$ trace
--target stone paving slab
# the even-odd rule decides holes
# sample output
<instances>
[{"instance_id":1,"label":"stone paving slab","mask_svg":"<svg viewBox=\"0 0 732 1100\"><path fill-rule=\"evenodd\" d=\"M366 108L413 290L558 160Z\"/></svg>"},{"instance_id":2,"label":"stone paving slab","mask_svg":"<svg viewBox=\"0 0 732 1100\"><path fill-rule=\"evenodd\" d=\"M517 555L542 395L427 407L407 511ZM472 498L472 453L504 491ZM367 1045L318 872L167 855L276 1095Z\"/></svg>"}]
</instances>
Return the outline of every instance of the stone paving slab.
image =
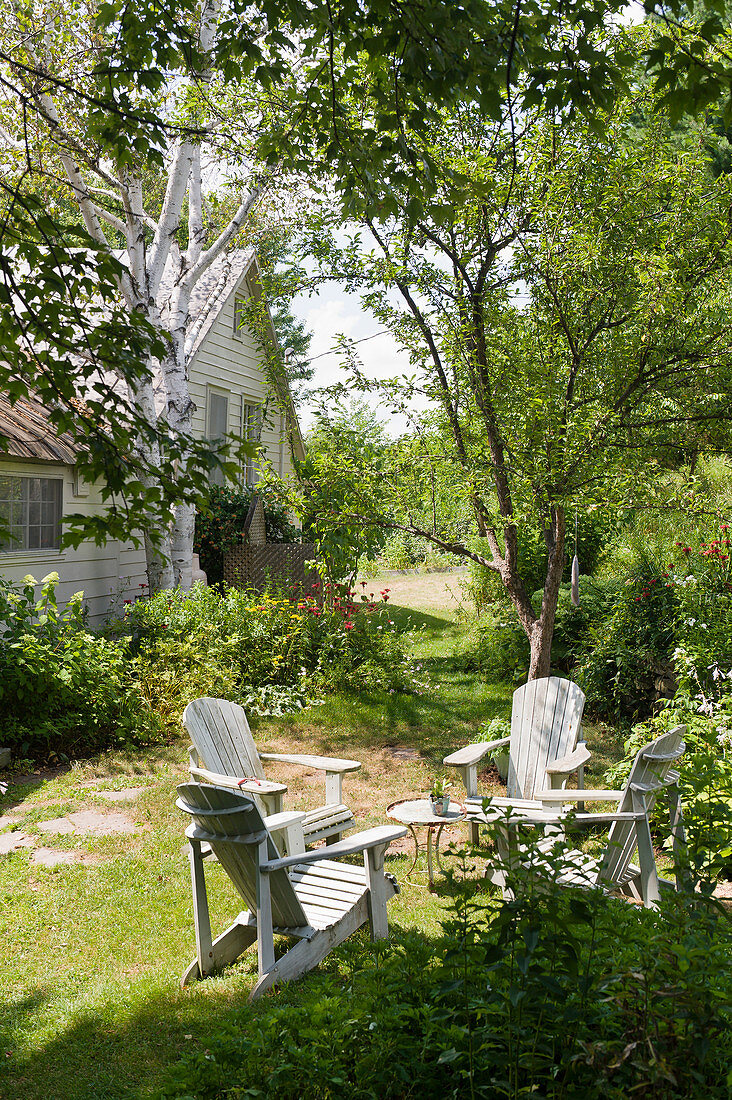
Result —
<instances>
[{"instance_id":1,"label":"stone paving slab","mask_svg":"<svg viewBox=\"0 0 732 1100\"><path fill-rule=\"evenodd\" d=\"M31 856L31 862L48 868L52 868L59 865L66 865L81 862L84 856L80 852L40 847L35 849Z\"/></svg>"},{"instance_id":2,"label":"stone paving slab","mask_svg":"<svg viewBox=\"0 0 732 1100\"><path fill-rule=\"evenodd\" d=\"M66 816L39 823L34 827L43 832L59 835L76 834L83 834L95 836L102 836L118 834L128 834L135 831L135 822L126 814L121 812L115 813L102 813L91 810L84 810L71 813Z\"/></svg>"},{"instance_id":3,"label":"stone paving slab","mask_svg":"<svg viewBox=\"0 0 732 1100\"><path fill-rule=\"evenodd\" d=\"M0 835L0 855L6 855L13 851L23 848L31 848L35 846L35 839L19 830L16 831Z\"/></svg>"},{"instance_id":4,"label":"stone paving slab","mask_svg":"<svg viewBox=\"0 0 732 1100\"><path fill-rule=\"evenodd\" d=\"M131 787L119 791L107 790L100 790L93 792L99 797L111 802L122 801L132 801L139 797L142 793L148 789L147 787Z\"/></svg>"}]
</instances>

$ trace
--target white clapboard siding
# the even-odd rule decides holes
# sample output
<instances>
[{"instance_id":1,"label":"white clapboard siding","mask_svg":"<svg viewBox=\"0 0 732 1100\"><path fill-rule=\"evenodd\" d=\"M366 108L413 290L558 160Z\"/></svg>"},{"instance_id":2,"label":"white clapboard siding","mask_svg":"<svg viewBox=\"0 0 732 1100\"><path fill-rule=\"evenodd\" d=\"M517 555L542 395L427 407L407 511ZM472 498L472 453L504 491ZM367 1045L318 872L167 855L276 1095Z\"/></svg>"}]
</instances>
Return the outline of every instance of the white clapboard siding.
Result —
<instances>
[{"instance_id":1,"label":"white clapboard siding","mask_svg":"<svg viewBox=\"0 0 732 1100\"><path fill-rule=\"evenodd\" d=\"M85 541L77 548L67 548L61 551L48 550L0 553L0 575L17 585L28 573L38 581L55 570L60 578L56 593L60 605L65 605L74 593L83 591L91 625L98 625L109 613L124 606L124 599L136 599L143 590L139 586L146 581L144 549L110 540L101 548ZM88 486L83 496L76 496L72 467L63 464L2 460L0 464L0 473L21 477L61 478L63 482L63 511L92 515L103 509L98 486ZM35 593L40 596L40 586Z\"/></svg>"},{"instance_id":2,"label":"white clapboard siding","mask_svg":"<svg viewBox=\"0 0 732 1100\"><path fill-rule=\"evenodd\" d=\"M189 364L190 395L194 404L193 429L197 436L207 435L208 398L211 387L228 398L228 431L238 436L241 432L242 403L266 407L261 433L262 457L286 478L293 470L289 436L292 423L290 410L285 417L263 371L263 358L255 334L245 328L234 334L234 310L236 297L248 294L248 277L246 272L216 306L219 315L207 329ZM57 595L60 603L65 604L74 592L83 590L91 626L95 626L123 609L125 600L136 600L143 592L147 581L144 549L110 540L102 548L88 541L76 549L0 554L0 574L15 583L30 573L38 580L55 569L60 577ZM77 512L93 515L105 510L98 485L84 486L80 495L75 494L73 467L58 463L0 459L0 471L19 476L61 477L63 481L63 513ZM292 430L300 447L298 430L293 425Z\"/></svg>"}]
</instances>

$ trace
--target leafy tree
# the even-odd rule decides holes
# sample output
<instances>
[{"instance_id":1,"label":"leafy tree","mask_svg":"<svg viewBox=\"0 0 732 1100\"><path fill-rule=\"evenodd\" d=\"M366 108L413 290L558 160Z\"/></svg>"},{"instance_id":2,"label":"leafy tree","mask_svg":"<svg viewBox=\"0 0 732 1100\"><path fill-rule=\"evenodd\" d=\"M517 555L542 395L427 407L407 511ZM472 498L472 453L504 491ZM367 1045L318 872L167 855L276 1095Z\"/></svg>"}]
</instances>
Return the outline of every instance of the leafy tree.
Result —
<instances>
[{"instance_id":1,"label":"leafy tree","mask_svg":"<svg viewBox=\"0 0 732 1100\"><path fill-rule=\"evenodd\" d=\"M60 395L73 368L65 331L60 360L33 361L38 338L55 348L57 320L53 305L38 313L31 287L16 311L18 273L12 263L22 232L5 233L19 209L27 214L36 195L55 223L27 217L30 240L45 249L46 291L56 271L59 294L76 316L74 342L88 339L80 299L108 289L108 269L93 267L81 288L63 286L66 269L78 262L64 230L75 207L97 254L123 246L113 283L123 313L113 318L113 331L135 349L123 367L102 356L74 368L78 390L111 366L123 380L123 400L105 395L119 422L126 404L127 445L121 422L105 438L89 471L106 473L110 524L145 531L152 587L188 582L194 506L214 456L192 438L184 324L192 288L235 239L283 168L310 181L327 164L346 212L365 211L373 218L399 213L392 188L408 201L411 218L435 190L435 165L428 141L416 146L407 136L437 122L443 104L461 102L487 119L501 116L506 94L513 119L538 104L569 114L610 103L623 78L623 58L598 39L597 29L622 4L596 0L570 6L547 0L526 10L502 0L467 0L458 8L441 0L401 0L390 7L351 0L324 3L170 0L164 5L125 5L118 0L58 7L42 2L9 7L0 38L4 104L0 104L0 143L5 182L3 249L6 282L4 331L18 335L31 355L17 355L2 376L6 387L18 376L34 391L43 373ZM88 443L100 438L77 418L65 398L61 419ZM219 162L215 174L230 183L228 194L205 194L209 165ZM127 513L119 507L121 453L132 459L134 472L124 488ZM152 378L156 365L163 370L164 410L155 407ZM104 521L93 532L103 537Z\"/></svg>"},{"instance_id":2,"label":"leafy tree","mask_svg":"<svg viewBox=\"0 0 732 1100\"><path fill-rule=\"evenodd\" d=\"M709 451L729 448L732 342L725 320L730 288L732 191L728 177L712 178L704 152L704 127L700 125L681 156L667 122L659 114L643 132L630 126L640 104L631 97L610 114L600 135L540 111L522 118L522 130L487 122L471 109L446 112L427 138L435 172L434 194L414 217L409 192L392 187L387 213L362 217L374 248L354 239L345 249L333 235L325 246L322 222L316 230L324 265L344 268L368 307L410 353L414 376L390 388L403 398L418 391L434 403L389 482L379 473L381 505L376 513L359 486L347 508L351 519L405 529L498 573L531 645L530 677L547 675L558 594L565 562L567 513L637 498L652 482L658 456L681 455L690 446ZM461 478L449 477L460 499L472 508L476 531L489 551L478 552L454 533L435 508L432 523L395 522L394 515L414 516L413 501L447 469L460 471ZM524 531L540 535L545 553L543 600L535 607L519 551ZM370 386L352 363L355 384ZM398 291L399 305L386 291Z\"/></svg>"},{"instance_id":3,"label":"leafy tree","mask_svg":"<svg viewBox=\"0 0 732 1100\"><path fill-rule=\"evenodd\" d=\"M339 583L351 587L355 580L361 554L373 556L383 544L386 535L379 526L365 527L347 512L357 497L366 510L381 508L377 473L384 464L389 444L382 427L366 404L357 400L351 403L323 401L313 429L308 436L305 460L296 464L301 484L295 492L290 486L289 495L291 505L301 519L304 538L315 544L323 577L333 590ZM364 477L364 469L368 469L371 477Z\"/></svg>"}]
</instances>

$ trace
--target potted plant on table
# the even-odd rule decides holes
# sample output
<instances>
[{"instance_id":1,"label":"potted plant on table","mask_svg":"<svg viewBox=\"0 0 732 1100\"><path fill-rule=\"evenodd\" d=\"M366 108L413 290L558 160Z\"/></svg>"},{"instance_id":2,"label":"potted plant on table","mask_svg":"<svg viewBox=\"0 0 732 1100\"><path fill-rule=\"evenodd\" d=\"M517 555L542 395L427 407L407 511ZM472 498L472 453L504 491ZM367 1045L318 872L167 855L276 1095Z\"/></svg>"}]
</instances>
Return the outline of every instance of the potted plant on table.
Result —
<instances>
[{"instance_id":1,"label":"potted plant on table","mask_svg":"<svg viewBox=\"0 0 732 1100\"><path fill-rule=\"evenodd\" d=\"M444 775L434 779L430 793L430 802L433 813L439 816L444 816L448 811L450 800L450 796L447 792L451 785Z\"/></svg>"}]
</instances>

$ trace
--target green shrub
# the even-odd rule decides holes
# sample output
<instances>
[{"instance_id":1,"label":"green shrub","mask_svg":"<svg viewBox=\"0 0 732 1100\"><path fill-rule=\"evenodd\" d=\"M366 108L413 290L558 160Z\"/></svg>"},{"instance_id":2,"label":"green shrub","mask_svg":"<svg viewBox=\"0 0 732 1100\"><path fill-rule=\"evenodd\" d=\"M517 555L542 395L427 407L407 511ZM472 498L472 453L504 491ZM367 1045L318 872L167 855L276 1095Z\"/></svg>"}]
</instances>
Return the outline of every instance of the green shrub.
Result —
<instances>
[{"instance_id":1,"label":"green shrub","mask_svg":"<svg viewBox=\"0 0 732 1100\"><path fill-rule=\"evenodd\" d=\"M80 592L75 595L64 610L58 609L55 592L59 574L53 573L44 578L40 600L35 600L35 579L27 576L20 591L4 581L0 583L0 620L3 624L0 646L0 740L27 755L61 759L125 743L145 743L160 737L160 727L130 672L126 643L91 634L85 627Z\"/></svg>"},{"instance_id":2,"label":"green shrub","mask_svg":"<svg viewBox=\"0 0 732 1100\"><path fill-rule=\"evenodd\" d=\"M552 647L552 668L570 674L582 659L587 650L592 631L598 628L612 603L613 587L608 583L601 584L590 577L580 576L580 607L575 607L571 601L571 585L563 584L560 589ZM512 607L504 596L493 602L475 626L476 656L479 667L498 679L508 679L515 683L524 682L527 677L530 657L528 640L516 617ZM537 610L541 605L543 591L533 593L532 601Z\"/></svg>"},{"instance_id":3,"label":"green shrub","mask_svg":"<svg viewBox=\"0 0 732 1100\"><path fill-rule=\"evenodd\" d=\"M171 728L175 728L185 704L204 693L233 699L256 713L277 713L296 708L323 691L371 689L411 690L415 685L412 666L388 609L388 589L378 603L350 592L334 594L329 608L318 602L319 585L298 600L276 593L259 595L227 588L223 593L197 584L190 593L167 592L127 607L124 617L109 628L113 634L127 636L144 696Z\"/></svg>"},{"instance_id":4,"label":"green shrub","mask_svg":"<svg viewBox=\"0 0 732 1100\"><path fill-rule=\"evenodd\" d=\"M630 720L648 716L660 694L673 690L673 670L671 660L674 646L678 604L675 585L667 569L657 562L645 561L619 588L607 619L592 629L589 651L577 669L577 679L587 696L589 706L598 714L616 720Z\"/></svg>"},{"instance_id":5,"label":"green shrub","mask_svg":"<svg viewBox=\"0 0 732 1100\"><path fill-rule=\"evenodd\" d=\"M704 904L672 897L656 913L606 898L599 892L525 892L513 903L492 903L468 881L459 884L442 933L434 940L393 928L390 942L365 949L352 941L337 952L346 975L311 974L296 987L235 1015L225 1027L213 1021L201 1049L188 1052L158 1096L210 1100L248 1096L265 1100L330 1100L342 1097L439 1100L454 1096L481 1098L539 1096L552 1100L619 1100L642 1094L658 1100L728 1099L732 946L728 921Z\"/></svg>"}]
</instances>

